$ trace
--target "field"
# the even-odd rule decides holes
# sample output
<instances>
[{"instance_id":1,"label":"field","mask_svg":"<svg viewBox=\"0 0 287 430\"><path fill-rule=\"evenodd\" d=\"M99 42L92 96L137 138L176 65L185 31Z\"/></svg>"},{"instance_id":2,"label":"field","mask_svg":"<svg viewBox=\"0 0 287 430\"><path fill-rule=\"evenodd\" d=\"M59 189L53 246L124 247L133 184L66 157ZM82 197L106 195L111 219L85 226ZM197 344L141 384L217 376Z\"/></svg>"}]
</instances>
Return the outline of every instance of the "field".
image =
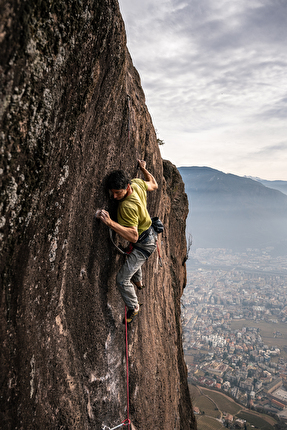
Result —
<instances>
[{"instance_id":1,"label":"field","mask_svg":"<svg viewBox=\"0 0 287 430\"><path fill-rule=\"evenodd\" d=\"M201 395L196 403L196 405L199 409L204 411L207 416L214 418L221 418L221 414L217 407L212 400L207 397Z\"/></svg>"},{"instance_id":2,"label":"field","mask_svg":"<svg viewBox=\"0 0 287 430\"><path fill-rule=\"evenodd\" d=\"M240 405L226 395L222 393L205 388L192 385L189 386L193 405L199 408L200 414L196 415L198 430L218 430L226 428L219 420L226 414L231 414L235 419L238 418L243 419L247 421L247 429L250 430L255 428L262 430L273 430L276 422L274 419L269 416L253 412Z\"/></svg>"},{"instance_id":3,"label":"field","mask_svg":"<svg viewBox=\"0 0 287 430\"><path fill-rule=\"evenodd\" d=\"M229 397L225 395L215 391L209 390L202 388L202 392L210 398L215 402L219 410L223 413L228 413L232 415L236 415L242 408L242 406L238 404Z\"/></svg>"},{"instance_id":4,"label":"field","mask_svg":"<svg viewBox=\"0 0 287 430\"><path fill-rule=\"evenodd\" d=\"M270 423L262 418L262 417L251 413L245 412L241 412L237 415L238 417L239 418L244 419L247 421L256 428L262 430L270 430L274 429L274 426Z\"/></svg>"},{"instance_id":5,"label":"field","mask_svg":"<svg viewBox=\"0 0 287 430\"><path fill-rule=\"evenodd\" d=\"M218 421L214 419L207 416L200 416L197 418L197 422L198 430L218 430L225 429L224 425L222 424Z\"/></svg>"}]
</instances>

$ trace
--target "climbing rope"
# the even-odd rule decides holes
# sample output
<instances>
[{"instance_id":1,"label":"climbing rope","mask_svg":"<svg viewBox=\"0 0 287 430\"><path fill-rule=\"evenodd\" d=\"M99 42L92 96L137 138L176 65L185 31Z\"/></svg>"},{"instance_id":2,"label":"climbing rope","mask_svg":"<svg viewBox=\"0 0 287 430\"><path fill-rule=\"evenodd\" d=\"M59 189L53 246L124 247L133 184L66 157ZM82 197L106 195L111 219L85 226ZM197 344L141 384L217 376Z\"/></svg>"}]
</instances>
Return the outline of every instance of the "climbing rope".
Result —
<instances>
[{"instance_id":1,"label":"climbing rope","mask_svg":"<svg viewBox=\"0 0 287 430\"><path fill-rule=\"evenodd\" d=\"M128 356L128 336L127 317L127 307L125 304L125 335L126 353L126 379L127 397L127 417L126 421L128 422L128 430L130 430L129 410L129 375Z\"/></svg>"},{"instance_id":2,"label":"climbing rope","mask_svg":"<svg viewBox=\"0 0 287 430\"><path fill-rule=\"evenodd\" d=\"M109 226L109 231L110 239L113 244L119 252L125 255L127 255L129 254L122 249L117 246L113 239L113 231Z\"/></svg>"},{"instance_id":3,"label":"climbing rope","mask_svg":"<svg viewBox=\"0 0 287 430\"><path fill-rule=\"evenodd\" d=\"M126 352L125 350L126 356L126 381L127 401L127 418L120 424L112 428L106 426L101 430L115 430L122 427L127 426L128 426L128 430L130 430L130 426L131 422L129 418L129 376L128 355L128 336L127 315L127 308L125 305L125 346Z\"/></svg>"}]
</instances>

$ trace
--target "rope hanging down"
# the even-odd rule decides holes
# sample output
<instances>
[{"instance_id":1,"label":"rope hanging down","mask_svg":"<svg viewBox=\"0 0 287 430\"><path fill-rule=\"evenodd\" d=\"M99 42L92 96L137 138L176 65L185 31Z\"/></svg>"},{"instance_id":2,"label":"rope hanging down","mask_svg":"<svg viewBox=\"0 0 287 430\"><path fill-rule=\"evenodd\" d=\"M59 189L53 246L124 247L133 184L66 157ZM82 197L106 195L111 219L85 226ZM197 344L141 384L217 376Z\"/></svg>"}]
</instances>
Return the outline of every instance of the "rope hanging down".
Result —
<instances>
[{"instance_id":1,"label":"rope hanging down","mask_svg":"<svg viewBox=\"0 0 287 430\"><path fill-rule=\"evenodd\" d=\"M113 233L112 229L110 227L109 230L110 239L113 244L119 252L125 255L128 255L125 251L117 246L113 239L112 233Z\"/></svg>"},{"instance_id":2,"label":"rope hanging down","mask_svg":"<svg viewBox=\"0 0 287 430\"><path fill-rule=\"evenodd\" d=\"M128 426L128 430L130 430L130 426L131 422L129 418L129 376L128 355L128 337L127 316L127 308L125 305L125 346L126 352L125 350L126 356L126 381L127 401L127 418L120 424L115 427L111 428L106 426L101 430L115 430L125 426Z\"/></svg>"},{"instance_id":3,"label":"rope hanging down","mask_svg":"<svg viewBox=\"0 0 287 430\"><path fill-rule=\"evenodd\" d=\"M126 380L127 398L127 419L124 421L127 421L128 425L128 430L130 430L129 408L129 377L128 354L128 335L127 316L127 307L125 304L125 335L126 353Z\"/></svg>"}]
</instances>

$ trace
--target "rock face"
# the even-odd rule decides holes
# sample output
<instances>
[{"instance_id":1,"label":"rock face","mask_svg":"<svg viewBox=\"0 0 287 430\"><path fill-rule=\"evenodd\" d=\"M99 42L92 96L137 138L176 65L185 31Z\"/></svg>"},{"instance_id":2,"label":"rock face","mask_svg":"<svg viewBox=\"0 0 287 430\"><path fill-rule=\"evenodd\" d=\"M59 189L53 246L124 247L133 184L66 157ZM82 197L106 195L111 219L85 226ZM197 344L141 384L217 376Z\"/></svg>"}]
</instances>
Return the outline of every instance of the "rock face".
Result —
<instances>
[{"instance_id":1,"label":"rock face","mask_svg":"<svg viewBox=\"0 0 287 430\"><path fill-rule=\"evenodd\" d=\"M159 190L149 194L149 209L151 216L159 215L166 227L160 245L163 263L161 269L155 252L144 266L145 291L139 292L139 300L143 305L139 316L128 331L130 415L132 429L196 429L189 395L181 339L180 299L185 283L185 221L187 214L187 200L180 175L171 163L162 161L138 75L127 52L124 26L116 0L90 1L86 0L22 2L1 1L0 45L1 112L1 219L1 425L2 429L102 429L119 425L127 416L125 349L124 305L115 285L115 277L124 258L110 243L107 227L93 218L97 208L104 207L114 213L114 207L103 189L104 178L112 169L123 168L133 176L137 176L136 159L142 158L159 183Z\"/></svg>"}]
</instances>

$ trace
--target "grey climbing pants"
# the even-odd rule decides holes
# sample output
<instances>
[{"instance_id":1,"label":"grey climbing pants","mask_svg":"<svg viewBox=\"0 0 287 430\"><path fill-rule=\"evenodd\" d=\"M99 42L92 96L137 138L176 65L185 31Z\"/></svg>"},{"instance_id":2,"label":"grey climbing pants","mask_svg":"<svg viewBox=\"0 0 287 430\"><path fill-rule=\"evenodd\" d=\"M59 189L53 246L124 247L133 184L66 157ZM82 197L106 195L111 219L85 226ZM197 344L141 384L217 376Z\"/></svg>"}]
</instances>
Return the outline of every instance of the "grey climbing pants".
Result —
<instances>
[{"instance_id":1,"label":"grey climbing pants","mask_svg":"<svg viewBox=\"0 0 287 430\"><path fill-rule=\"evenodd\" d=\"M141 268L144 263L148 257L138 249L134 248L131 253L127 256L124 264L120 270L117 275L116 282L122 297L128 309L134 309L138 305L138 301L134 285L131 281L136 282L142 281L142 272ZM141 242L136 244L149 254L152 254L156 248L156 244L157 236L156 232L151 228L149 235Z\"/></svg>"}]
</instances>

